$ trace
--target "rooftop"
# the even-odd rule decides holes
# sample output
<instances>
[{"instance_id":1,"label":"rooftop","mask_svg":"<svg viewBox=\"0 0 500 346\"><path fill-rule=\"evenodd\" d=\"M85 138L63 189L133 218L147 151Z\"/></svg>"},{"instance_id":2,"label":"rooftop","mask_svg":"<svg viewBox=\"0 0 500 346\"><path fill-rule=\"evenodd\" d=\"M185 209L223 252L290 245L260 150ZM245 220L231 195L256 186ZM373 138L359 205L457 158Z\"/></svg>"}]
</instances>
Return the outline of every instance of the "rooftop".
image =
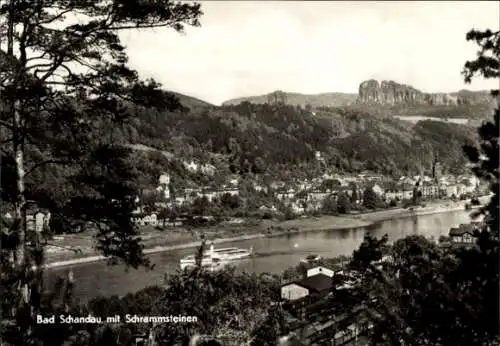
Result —
<instances>
[{"instance_id":1,"label":"rooftop","mask_svg":"<svg viewBox=\"0 0 500 346\"><path fill-rule=\"evenodd\" d=\"M309 289L310 291L321 292L327 290L329 290L332 286L332 280L329 276L322 274L317 274L298 281L295 281L294 283L305 288Z\"/></svg>"},{"instance_id":2,"label":"rooftop","mask_svg":"<svg viewBox=\"0 0 500 346\"><path fill-rule=\"evenodd\" d=\"M459 236L463 235L467 233L474 235L474 231L478 229L481 225L481 223L479 222L472 222L474 223L466 224L462 224L459 226L451 229L449 233L450 236Z\"/></svg>"}]
</instances>

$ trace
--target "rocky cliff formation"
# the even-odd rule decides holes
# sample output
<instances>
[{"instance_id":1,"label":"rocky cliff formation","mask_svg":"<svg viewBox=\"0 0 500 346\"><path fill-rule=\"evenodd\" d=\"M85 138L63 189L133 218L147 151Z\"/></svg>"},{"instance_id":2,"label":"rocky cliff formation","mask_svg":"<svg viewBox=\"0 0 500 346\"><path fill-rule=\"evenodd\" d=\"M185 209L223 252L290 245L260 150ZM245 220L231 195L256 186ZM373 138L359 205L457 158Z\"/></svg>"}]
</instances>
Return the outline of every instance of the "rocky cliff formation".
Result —
<instances>
[{"instance_id":1,"label":"rocky cliff formation","mask_svg":"<svg viewBox=\"0 0 500 346\"><path fill-rule=\"evenodd\" d=\"M386 105L416 105L447 106L470 105L492 102L488 92L484 91L477 92L462 90L456 93L425 93L408 85L397 83L393 81L383 81L380 83L376 80L369 80L361 83L359 87L358 103L370 103Z\"/></svg>"}]
</instances>

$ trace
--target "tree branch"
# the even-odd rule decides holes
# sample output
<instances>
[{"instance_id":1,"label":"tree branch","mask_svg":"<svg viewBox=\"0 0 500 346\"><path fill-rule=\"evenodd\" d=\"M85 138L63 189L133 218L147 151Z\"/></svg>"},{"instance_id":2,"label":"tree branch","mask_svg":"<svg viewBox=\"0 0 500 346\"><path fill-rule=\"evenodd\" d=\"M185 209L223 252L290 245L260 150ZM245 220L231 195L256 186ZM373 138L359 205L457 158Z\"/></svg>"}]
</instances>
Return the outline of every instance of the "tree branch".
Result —
<instances>
[{"instance_id":1,"label":"tree branch","mask_svg":"<svg viewBox=\"0 0 500 346\"><path fill-rule=\"evenodd\" d=\"M48 68L53 66L55 64L53 63L39 63L41 64L30 65L32 66L27 66L26 70L36 69L38 73L39 72L45 72L46 70L48 71L49 69L40 69L43 68Z\"/></svg>"},{"instance_id":2,"label":"tree branch","mask_svg":"<svg viewBox=\"0 0 500 346\"><path fill-rule=\"evenodd\" d=\"M64 55L57 56L52 66L52 68L48 69L46 73L40 78L39 79L41 83L44 83L46 80L48 78L59 68L64 61Z\"/></svg>"},{"instance_id":3,"label":"tree branch","mask_svg":"<svg viewBox=\"0 0 500 346\"><path fill-rule=\"evenodd\" d=\"M64 15L65 15L76 10L72 7L63 11L58 14L51 16L53 17L49 20L42 21L38 24L44 25L52 23L57 20L59 19L63 19Z\"/></svg>"},{"instance_id":4,"label":"tree branch","mask_svg":"<svg viewBox=\"0 0 500 346\"><path fill-rule=\"evenodd\" d=\"M8 122L4 120L1 120L0 118L0 126L4 126L12 130L13 128L13 124Z\"/></svg>"},{"instance_id":5,"label":"tree branch","mask_svg":"<svg viewBox=\"0 0 500 346\"><path fill-rule=\"evenodd\" d=\"M48 53L49 52L44 52L44 53L40 55L35 57L27 58L26 61L28 62L36 60L44 59L45 57ZM29 66L28 68L30 68Z\"/></svg>"},{"instance_id":6,"label":"tree branch","mask_svg":"<svg viewBox=\"0 0 500 346\"><path fill-rule=\"evenodd\" d=\"M108 29L115 31L125 30L134 29L146 29L153 28L168 27L172 25L174 23L163 23L159 24L142 24L130 25L126 25L111 27Z\"/></svg>"}]
</instances>

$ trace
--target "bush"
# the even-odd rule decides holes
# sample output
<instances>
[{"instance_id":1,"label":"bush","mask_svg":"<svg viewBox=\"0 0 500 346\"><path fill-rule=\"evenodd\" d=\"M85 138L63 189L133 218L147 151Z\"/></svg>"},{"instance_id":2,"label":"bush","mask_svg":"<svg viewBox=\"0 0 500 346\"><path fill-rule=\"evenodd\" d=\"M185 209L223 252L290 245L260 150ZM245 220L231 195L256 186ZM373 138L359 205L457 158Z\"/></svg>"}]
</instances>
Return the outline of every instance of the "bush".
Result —
<instances>
[{"instance_id":1,"label":"bush","mask_svg":"<svg viewBox=\"0 0 500 346\"><path fill-rule=\"evenodd\" d=\"M267 211L265 213L264 211L261 215L261 218L264 219L269 220L273 218L273 216L271 212Z\"/></svg>"},{"instance_id":2,"label":"bush","mask_svg":"<svg viewBox=\"0 0 500 346\"><path fill-rule=\"evenodd\" d=\"M329 215L334 215L338 214L337 202L334 196L328 196L328 198L327 196L323 202L322 209L322 211L323 213Z\"/></svg>"},{"instance_id":3,"label":"bush","mask_svg":"<svg viewBox=\"0 0 500 346\"><path fill-rule=\"evenodd\" d=\"M403 200L402 203L403 208L409 208L409 207L413 206L413 202L410 200Z\"/></svg>"},{"instance_id":4,"label":"bush","mask_svg":"<svg viewBox=\"0 0 500 346\"><path fill-rule=\"evenodd\" d=\"M376 208L381 206L381 202L379 197L374 191L372 188L367 188L363 193L363 206L369 209L376 209Z\"/></svg>"},{"instance_id":5,"label":"bush","mask_svg":"<svg viewBox=\"0 0 500 346\"><path fill-rule=\"evenodd\" d=\"M346 214L350 212L351 208L351 202L348 196L344 193L340 193L337 200L337 207L338 213L342 214Z\"/></svg>"},{"instance_id":6,"label":"bush","mask_svg":"<svg viewBox=\"0 0 500 346\"><path fill-rule=\"evenodd\" d=\"M451 239L450 237L443 235L442 235L438 238L438 242L441 243L449 242Z\"/></svg>"}]
</instances>

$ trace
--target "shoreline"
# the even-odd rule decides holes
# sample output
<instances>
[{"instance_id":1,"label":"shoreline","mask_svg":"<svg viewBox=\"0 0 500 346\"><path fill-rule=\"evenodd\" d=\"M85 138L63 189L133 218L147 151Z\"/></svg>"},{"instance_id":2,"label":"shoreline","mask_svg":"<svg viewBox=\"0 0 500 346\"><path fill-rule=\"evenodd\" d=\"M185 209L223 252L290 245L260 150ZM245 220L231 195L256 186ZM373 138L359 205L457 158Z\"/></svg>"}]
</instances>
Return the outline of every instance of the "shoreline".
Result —
<instances>
[{"instance_id":1,"label":"shoreline","mask_svg":"<svg viewBox=\"0 0 500 346\"><path fill-rule=\"evenodd\" d=\"M273 227L278 231L267 233L262 231L257 233L230 237L211 239L214 244L221 244L230 242L247 240L270 237L277 237L289 234L294 234L310 232L331 230L331 231L364 227L368 227L376 223L394 219L400 219L409 217L444 213L448 212L465 211L465 207L466 201L448 202L443 206L443 202L431 204L430 206L422 207L411 210L401 208L377 211L359 214L355 214L346 216L323 216L291 220L277 223ZM48 261L44 266L45 269L53 269L82 264L86 264L101 261L107 258L101 255L92 255L83 257L65 260ZM144 254L148 255L167 251L194 248L201 245L201 241L193 241L181 244L152 246L144 249Z\"/></svg>"},{"instance_id":2,"label":"shoreline","mask_svg":"<svg viewBox=\"0 0 500 346\"><path fill-rule=\"evenodd\" d=\"M471 211L475 209L467 210L465 208L465 203L456 202L458 203L452 203L455 205L449 206L438 206L418 208L410 211L406 209L401 208L389 210L377 211L369 213L360 214L360 218L365 220L369 220L372 222L380 222L389 220L394 219L400 219L415 216L421 216L426 215L439 214L448 212L465 211Z\"/></svg>"}]
</instances>

